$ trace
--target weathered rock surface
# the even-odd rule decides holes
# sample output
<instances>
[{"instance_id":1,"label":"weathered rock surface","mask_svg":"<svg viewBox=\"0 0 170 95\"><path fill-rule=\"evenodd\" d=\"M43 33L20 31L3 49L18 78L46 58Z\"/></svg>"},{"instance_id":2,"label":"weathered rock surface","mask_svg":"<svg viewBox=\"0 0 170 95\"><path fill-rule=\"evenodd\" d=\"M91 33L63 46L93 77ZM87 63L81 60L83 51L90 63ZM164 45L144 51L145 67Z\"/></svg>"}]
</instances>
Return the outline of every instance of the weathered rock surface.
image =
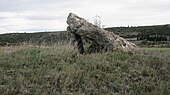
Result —
<instances>
[{"instance_id":1,"label":"weathered rock surface","mask_svg":"<svg viewBox=\"0 0 170 95\"><path fill-rule=\"evenodd\" d=\"M113 50L122 51L132 51L132 52L136 50L137 48L137 46L135 44L128 41L123 38L118 36L111 32L109 32L92 24L92 23L87 22L86 20L72 13L70 13L67 19L67 23L69 26L67 27L67 31L69 31L73 36L74 41L76 46L78 49L79 53L84 53L84 46L87 44L82 41L85 41L89 43L90 43L89 49L94 52L103 51L115 51Z\"/></svg>"}]
</instances>

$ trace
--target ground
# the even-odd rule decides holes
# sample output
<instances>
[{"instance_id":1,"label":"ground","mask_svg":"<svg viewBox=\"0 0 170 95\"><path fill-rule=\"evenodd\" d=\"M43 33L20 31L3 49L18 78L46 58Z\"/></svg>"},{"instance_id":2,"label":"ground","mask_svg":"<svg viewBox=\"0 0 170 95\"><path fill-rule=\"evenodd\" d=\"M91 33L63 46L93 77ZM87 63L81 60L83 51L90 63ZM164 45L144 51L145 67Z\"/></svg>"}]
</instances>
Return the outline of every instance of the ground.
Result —
<instances>
[{"instance_id":1,"label":"ground","mask_svg":"<svg viewBox=\"0 0 170 95\"><path fill-rule=\"evenodd\" d=\"M0 47L0 91L1 95L27 95L29 94L40 95L38 94L45 95L49 94L54 95L114 95L112 94L120 95L118 94L125 95L129 94L134 95L146 95L150 94L155 95L168 95L170 92L170 71L170 60L167 58L170 58L170 49L167 49L143 48L140 53L134 54L122 52L111 52L88 54L83 55L77 54L73 47L67 44L59 44L52 46L45 46L25 45L5 47Z\"/></svg>"}]
</instances>

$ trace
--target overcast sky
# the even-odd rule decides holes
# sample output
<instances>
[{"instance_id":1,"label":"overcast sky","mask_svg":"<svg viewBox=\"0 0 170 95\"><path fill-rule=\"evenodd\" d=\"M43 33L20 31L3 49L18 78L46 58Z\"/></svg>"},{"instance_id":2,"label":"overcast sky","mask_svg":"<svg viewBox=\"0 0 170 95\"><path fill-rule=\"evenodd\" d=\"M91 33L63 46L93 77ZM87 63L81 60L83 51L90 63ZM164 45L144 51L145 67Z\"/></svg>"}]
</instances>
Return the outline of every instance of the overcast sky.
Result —
<instances>
[{"instance_id":1,"label":"overcast sky","mask_svg":"<svg viewBox=\"0 0 170 95\"><path fill-rule=\"evenodd\" d=\"M165 24L169 24L170 22L170 0L0 0L0 33L25 32L47 31L53 31L66 30L67 25L66 23L66 19L69 13L71 12L76 14L84 18L90 20L88 21L93 22L93 18L97 15L101 17L102 24L106 27L125 26L152 25Z\"/></svg>"}]
</instances>

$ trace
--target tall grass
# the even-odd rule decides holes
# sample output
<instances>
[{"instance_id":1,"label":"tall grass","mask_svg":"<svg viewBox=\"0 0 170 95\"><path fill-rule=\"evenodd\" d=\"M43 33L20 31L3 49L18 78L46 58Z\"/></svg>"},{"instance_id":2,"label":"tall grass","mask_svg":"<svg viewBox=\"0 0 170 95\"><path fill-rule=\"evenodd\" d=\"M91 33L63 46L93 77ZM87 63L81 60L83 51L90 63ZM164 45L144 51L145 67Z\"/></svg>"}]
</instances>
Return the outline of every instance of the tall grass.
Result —
<instances>
[{"instance_id":1,"label":"tall grass","mask_svg":"<svg viewBox=\"0 0 170 95\"><path fill-rule=\"evenodd\" d=\"M123 52L110 52L79 55L73 47L68 44L59 44L52 46L43 46L27 45L11 47L0 47L0 93L3 95L26 95L30 94L39 95L76 95L111 95L118 94L122 95L133 94L144 95L148 94L159 95L168 95L170 92L170 71L170 64L163 60L156 57L151 56L142 54L131 54Z\"/></svg>"}]
</instances>

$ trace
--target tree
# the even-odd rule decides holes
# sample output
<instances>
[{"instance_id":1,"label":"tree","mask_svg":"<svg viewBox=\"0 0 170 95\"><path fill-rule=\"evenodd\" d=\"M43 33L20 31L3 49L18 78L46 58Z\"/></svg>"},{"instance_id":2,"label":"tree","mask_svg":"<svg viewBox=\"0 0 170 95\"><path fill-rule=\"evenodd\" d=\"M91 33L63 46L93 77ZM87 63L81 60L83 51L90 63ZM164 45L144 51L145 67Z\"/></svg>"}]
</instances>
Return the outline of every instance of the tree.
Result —
<instances>
[{"instance_id":1,"label":"tree","mask_svg":"<svg viewBox=\"0 0 170 95\"><path fill-rule=\"evenodd\" d=\"M97 15L94 17L93 16L94 25L95 25L101 28L102 24L101 26L101 17Z\"/></svg>"}]
</instances>

